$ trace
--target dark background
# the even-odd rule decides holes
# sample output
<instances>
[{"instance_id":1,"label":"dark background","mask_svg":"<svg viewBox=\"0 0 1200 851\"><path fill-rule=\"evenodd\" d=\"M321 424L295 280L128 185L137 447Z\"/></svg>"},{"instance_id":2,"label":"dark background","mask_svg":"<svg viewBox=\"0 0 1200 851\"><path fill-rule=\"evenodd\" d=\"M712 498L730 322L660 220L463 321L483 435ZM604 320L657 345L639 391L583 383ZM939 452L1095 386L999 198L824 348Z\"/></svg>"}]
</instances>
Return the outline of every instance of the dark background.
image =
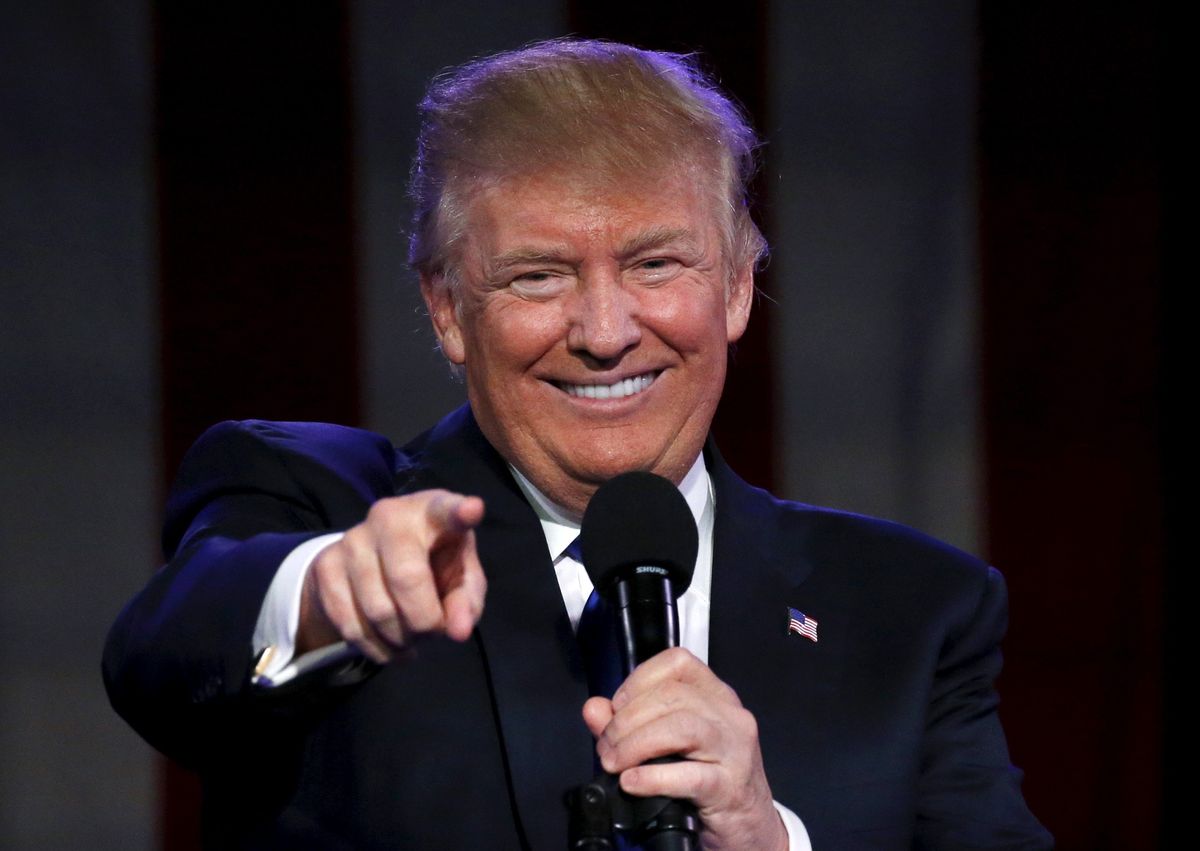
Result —
<instances>
[{"instance_id":1,"label":"dark background","mask_svg":"<svg viewBox=\"0 0 1200 851\"><path fill-rule=\"evenodd\" d=\"M436 354L403 260L404 184L415 133L414 107L430 74L475 55L567 33L616 38L655 48L696 51L746 107L766 141L756 193L772 253L749 336L738 348L717 431L724 453L745 477L791 498L900 519L988 557L1006 573L1013 603L1000 708L1031 806L1066 848L1156 848L1164 823L1164 654L1169 592L1180 598L1163 556L1179 514L1167 512L1162 480L1178 466L1165 413L1169 306L1161 280L1160 25L1152 5L1049 5L753 1L705 18L693 4L528 0L507 5L451 0L434 3L129 4L57 1L0 11L0 430L0 845L6 848L187 848L194 819L194 782L157 759L106 707L97 663L106 626L154 565L160 497L181 452L207 424L229 417L320 419L367 425L400 440L429 425L463 396Z\"/></svg>"}]
</instances>

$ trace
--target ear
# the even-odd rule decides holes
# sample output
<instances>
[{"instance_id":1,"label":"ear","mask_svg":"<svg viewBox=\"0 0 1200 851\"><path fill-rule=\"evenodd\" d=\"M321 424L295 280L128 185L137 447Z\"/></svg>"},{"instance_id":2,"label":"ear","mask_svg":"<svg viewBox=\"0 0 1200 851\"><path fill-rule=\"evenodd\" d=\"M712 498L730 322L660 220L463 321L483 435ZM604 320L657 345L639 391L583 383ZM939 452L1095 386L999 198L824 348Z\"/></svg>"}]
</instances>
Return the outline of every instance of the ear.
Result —
<instances>
[{"instance_id":1,"label":"ear","mask_svg":"<svg viewBox=\"0 0 1200 851\"><path fill-rule=\"evenodd\" d=\"M732 276L726 295L727 342L731 344L736 342L745 332L748 323L754 292L753 262L746 264Z\"/></svg>"},{"instance_id":2,"label":"ear","mask_svg":"<svg viewBox=\"0 0 1200 851\"><path fill-rule=\"evenodd\" d=\"M430 276L423 272L420 277L421 291L438 340L443 353L451 363L460 366L464 364L466 357L464 341L456 304L452 288L442 275Z\"/></svg>"}]
</instances>

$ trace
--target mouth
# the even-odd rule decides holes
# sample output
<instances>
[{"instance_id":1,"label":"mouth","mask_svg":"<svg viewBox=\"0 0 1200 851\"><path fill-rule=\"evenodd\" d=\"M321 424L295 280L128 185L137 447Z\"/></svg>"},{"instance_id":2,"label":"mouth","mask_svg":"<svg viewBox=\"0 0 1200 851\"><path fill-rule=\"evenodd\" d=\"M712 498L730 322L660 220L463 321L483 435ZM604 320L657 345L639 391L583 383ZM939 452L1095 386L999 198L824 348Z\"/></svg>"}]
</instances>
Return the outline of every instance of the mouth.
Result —
<instances>
[{"instance_id":1,"label":"mouth","mask_svg":"<svg viewBox=\"0 0 1200 851\"><path fill-rule=\"evenodd\" d=\"M661 369L617 381L610 384L574 384L563 382L554 382L557 387L569 395L578 398L601 399L619 399L637 395L650 387L661 373Z\"/></svg>"}]
</instances>

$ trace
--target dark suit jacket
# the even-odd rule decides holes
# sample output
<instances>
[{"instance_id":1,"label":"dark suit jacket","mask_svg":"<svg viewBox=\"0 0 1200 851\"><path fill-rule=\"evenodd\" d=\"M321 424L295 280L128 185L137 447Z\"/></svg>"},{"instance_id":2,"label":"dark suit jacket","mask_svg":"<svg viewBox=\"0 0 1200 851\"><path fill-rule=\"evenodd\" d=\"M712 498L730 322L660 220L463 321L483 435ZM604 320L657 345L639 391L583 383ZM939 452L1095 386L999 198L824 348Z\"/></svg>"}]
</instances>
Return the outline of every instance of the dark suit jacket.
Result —
<instances>
[{"instance_id":1,"label":"dark suit jacket","mask_svg":"<svg viewBox=\"0 0 1200 851\"><path fill-rule=\"evenodd\" d=\"M588 689L538 521L465 407L399 452L378 435L337 426L256 422L220 424L190 451L168 503L165 544L169 562L121 614L105 648L104 671L113 705L150 743L200 772L205 784L205 830L209 845L288 848L559 849L566 845L565 791L593 774L592 742L579 714ZM756 716L772 793L804 820L816 848L1036 848L1050 843L1023 803L996 713L995 680L1005 619L1005 594L1000 574L960 552L894 524L780 501L738 479L710 445L705 453L717 493L709 664ZM355 525L378 497L438 486L483 497L487 512L476 541L490 583L485 613L471 641L430 640L420 645L418 659L387 667L353 686L303 685L267 697L250 688L250 638L265 591L284 556L306 537ZM819 620L819 643L786 633L788 605Z\"/></svg>"}]
</instances>

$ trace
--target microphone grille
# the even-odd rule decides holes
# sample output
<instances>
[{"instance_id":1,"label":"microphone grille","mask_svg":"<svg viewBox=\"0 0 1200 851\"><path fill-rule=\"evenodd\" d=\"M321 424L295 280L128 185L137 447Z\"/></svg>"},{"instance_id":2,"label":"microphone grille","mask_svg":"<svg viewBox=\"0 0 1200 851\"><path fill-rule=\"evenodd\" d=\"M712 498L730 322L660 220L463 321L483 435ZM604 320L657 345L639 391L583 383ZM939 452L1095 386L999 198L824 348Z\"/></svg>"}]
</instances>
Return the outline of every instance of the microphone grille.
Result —
<instances>
[{"instance_id":1,"label":"microphone grille","mask_svg":"<svg viewBox=\"0 0 1200 851\"><path fill-rule=\"evenodd\" d=\"M581 545L584 564L593 583L603 594L628 570L641 566L654 565L668 570L676 596L682 595L691 582L698 550L698 534L694 518L686 501L675 485L663 477L647 472L635 471L619 475L604 483L593 496L584 514L581 529Z\"/></svg>"}]
</instances>

